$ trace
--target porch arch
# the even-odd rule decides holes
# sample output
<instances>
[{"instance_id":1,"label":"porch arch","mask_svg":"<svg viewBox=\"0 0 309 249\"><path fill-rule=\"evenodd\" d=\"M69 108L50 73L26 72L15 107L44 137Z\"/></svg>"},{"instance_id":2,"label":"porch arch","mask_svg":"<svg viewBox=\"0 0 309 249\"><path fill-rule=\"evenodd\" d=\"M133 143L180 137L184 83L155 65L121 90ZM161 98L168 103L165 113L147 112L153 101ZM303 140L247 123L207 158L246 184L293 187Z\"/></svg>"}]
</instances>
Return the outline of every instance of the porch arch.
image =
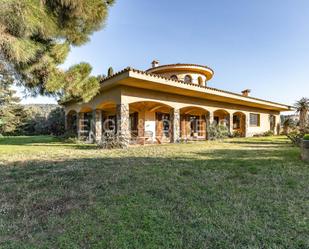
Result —
<instances>
[{"instance_id":1,"label":"porch arch","mask_svg":"<svg viewBox=\"0 0 309 249\"><path fill-rule=\"evenodd\" d=\"M79 111L77 115L77 131L79 139L83 140L87 140L90 141L93 137L92 130L93 132L93 109L92 107L88 105L83 105L85 106L81 106Z\"/></svg>"},{"instance_id":2,"label":"porch arch","mask_svg":"<svg viewBox=\"0 0 309 249\"><path fill-rule=\"evenodd\" d=\"M81 113L88 113L93 111L93 108L92 107L88 105L83 105L85 106L81 106L78 112Z\"/></svg>"},{"instance_id":3,"label":"porch arch","mask_svg":"<svg viewBox=\"0 0 309 249\"><path fill-rule=\"evenodd\" d=\"M232 126L234 134L236 135L236 134L241 137L246 137L246 132L247 128L246 121L246 114L244 112L238 111L233 113L233 126Z\"/></svg>"},{"instance_id":4,"label":"porch arch","mask_svg":"<svg viewBox=\"0 0 309 249\"><path fill-rule=\"evenodd\" d=\"M136 101L129 104L130 122L131 139L139 143L152 142L166 142L170 141L171 137L171 130L172 126L171 113L174 109L173 107L161 102L153 101Z\"/></svg>"},{"instance_id":5,"label":"porch arch","mask_svg":"<svg viewBox=\"0 0 309 249\"><path fill-rule=\"evenodd\" d=\"M194 106L187 106L180 109L180 132L181 138L185 139L196 140L205 140L207 137L207 120L209 116L210 112L207 110L203 108Z\"/></svg>"},{"instance_id":6,"label":"porch arch","mask_svg":"<svg viewBox=\"0 0 309 249\"><path fill-rule=\"evenodd\" d=\"M215 123L221 125L223 125L229 127L231 125L230 122L230 114L227 110L223 109L217 109L217 110L213 112L214 120Z\"/></svg>"}]
</instances>

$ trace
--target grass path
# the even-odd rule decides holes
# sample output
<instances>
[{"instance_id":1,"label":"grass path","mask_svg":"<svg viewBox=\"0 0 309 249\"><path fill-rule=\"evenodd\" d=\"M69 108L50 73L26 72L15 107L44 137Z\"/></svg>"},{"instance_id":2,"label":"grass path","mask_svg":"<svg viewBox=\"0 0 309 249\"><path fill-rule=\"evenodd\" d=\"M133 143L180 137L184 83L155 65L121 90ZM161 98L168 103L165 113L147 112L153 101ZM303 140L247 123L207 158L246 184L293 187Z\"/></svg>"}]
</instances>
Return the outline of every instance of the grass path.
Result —
<instances>
[{"instance_id":1,"label":"grass path","mask_svg":"<svg viewBox=\"0 0 309 249\"><path fill-rule=\"evenodd\" d=\"M188 144L133 147L126 150L102 151L91 145L65 144L54 138L48 137L13 137L0 139L0 248L170 248L309 248L309 165L299 160L299 149L293 146L283 137L237 139L220 142L201 142Z\"/></svg>"}]
</instances>

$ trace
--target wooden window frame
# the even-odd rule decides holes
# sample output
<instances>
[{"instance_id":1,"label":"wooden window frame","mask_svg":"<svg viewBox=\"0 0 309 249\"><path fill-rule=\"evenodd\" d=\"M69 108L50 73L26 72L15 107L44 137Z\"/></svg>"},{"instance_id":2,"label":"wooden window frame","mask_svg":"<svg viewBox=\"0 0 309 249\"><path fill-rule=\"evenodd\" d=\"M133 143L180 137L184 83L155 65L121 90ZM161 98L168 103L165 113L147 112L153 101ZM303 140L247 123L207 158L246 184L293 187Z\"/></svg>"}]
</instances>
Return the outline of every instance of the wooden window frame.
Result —
<instances>
[{"instance_id":1,"label":"wooden window frame","mask_svg":"<svg viewBox=\"0 0 309 249\"><path fill-rule=\"evenodd\" d=\"M260 123L261 117L259 113L250 113L249 117L249 121L250 127L260 127ZM258 124L252 123L252 118L250 117L255 116L257 117L257 123Z\"/></svg>"}]
</instances>

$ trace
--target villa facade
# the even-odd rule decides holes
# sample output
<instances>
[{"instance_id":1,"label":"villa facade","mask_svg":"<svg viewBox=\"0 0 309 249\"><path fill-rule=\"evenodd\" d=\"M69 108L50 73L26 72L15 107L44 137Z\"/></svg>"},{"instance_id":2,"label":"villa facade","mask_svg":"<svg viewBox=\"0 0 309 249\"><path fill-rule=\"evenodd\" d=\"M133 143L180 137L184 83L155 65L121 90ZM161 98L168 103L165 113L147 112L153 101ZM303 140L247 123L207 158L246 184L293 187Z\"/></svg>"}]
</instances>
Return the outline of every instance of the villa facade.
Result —
<instances>
[{"instance_id":1,"label":"villa facade","mask_svg":"<svg viewBox=\"0 0 309 249\"><path fill-rule=\"evenodd\" d=\"M66 129L76 133L79 137L100 141L104 132L111 130L137 143L150 143L176 142L182 139L195 140L205 140L209 138L208 130L211 125L221 125L226 126L230 134L237 134L243 138L270 131L275 133L279 132L280 122L280 112L290 110L290 106L256 98L250 97L250 90L245 90L239 94L208 87L208 83L212 78L214 74L213 70L206 66L191 64L173 64L160 66L157 61L153 61L151 68L145 71L127 68L105 79L101 83L100 91L89 103L75 102L63 103L66 116Z\"/></svg>"}]
</instances>

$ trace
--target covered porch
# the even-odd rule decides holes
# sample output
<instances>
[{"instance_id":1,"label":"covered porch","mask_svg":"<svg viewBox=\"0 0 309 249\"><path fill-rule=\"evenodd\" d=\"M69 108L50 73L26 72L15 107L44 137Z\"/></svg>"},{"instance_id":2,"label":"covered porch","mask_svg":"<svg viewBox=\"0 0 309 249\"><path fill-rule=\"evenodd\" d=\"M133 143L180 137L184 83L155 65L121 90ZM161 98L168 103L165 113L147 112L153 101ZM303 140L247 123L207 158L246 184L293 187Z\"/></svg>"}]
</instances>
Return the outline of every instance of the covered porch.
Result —
<instances>
[{"instance_id":1,"label":"covered porch","mask_svg":"<svg viewBox=\"0 0 309 249\"><path fill-rule=\"evenodd\" d=\"M70 110L66 115L66 122L67 130L77 135L80 140L92 142L100 142L106 133L125 136L129 141L130 144L151 144L172 143L182 141L187 141L208 140L208 129L211 124L216 125L222 125L226 126L231 134L237 132L242 136L246 136L246 113L238 112L233 113L223 109L213 110L195 106L188 105L180 108L164 103L153 101L141 101L119 104L113 101L105 101L98 104L93 108L86 106L81 107L79 111Z\"/></svg>"}]
</instances>

